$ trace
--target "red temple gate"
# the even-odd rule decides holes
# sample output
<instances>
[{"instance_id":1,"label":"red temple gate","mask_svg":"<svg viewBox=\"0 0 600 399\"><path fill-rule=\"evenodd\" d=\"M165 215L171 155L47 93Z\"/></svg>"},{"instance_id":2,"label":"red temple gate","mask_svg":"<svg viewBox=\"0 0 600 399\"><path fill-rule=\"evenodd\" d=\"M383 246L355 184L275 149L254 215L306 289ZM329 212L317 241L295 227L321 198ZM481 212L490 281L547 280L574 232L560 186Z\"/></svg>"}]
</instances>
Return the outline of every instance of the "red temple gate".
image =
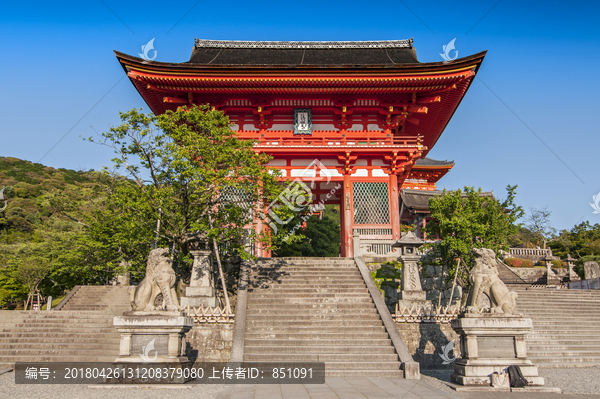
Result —
<instances>
[{"instance_id":1,"label":"red temple gate","mask_svg":"<svg viewBox=\"0 0 600 399\"><path fill-rule=\"evenodd\" d=\"M397 240L400 236L399 192L402 187L434 191L436 183L454 164L424 158L439 138L469 87L484 57L485 52L450 62L419 63L411 40L367 42L246 42L197 40L190 61L182 63L150 62L118 52L117 57L133 84L155 114L187 104L208 104L228 115L240 137L257 140L256 150L270 154L273 158L268 165L281 171L284 179L303 181L311 185L314 203L340 204L341 240L341 256L353 257L352 239L354 234L365 240ZM256 256L270 256L268 251L257 247ZM258 228L271 222L266 214ZM315 173L306 173L308 165Z\"/></svg>"}]
</instances>

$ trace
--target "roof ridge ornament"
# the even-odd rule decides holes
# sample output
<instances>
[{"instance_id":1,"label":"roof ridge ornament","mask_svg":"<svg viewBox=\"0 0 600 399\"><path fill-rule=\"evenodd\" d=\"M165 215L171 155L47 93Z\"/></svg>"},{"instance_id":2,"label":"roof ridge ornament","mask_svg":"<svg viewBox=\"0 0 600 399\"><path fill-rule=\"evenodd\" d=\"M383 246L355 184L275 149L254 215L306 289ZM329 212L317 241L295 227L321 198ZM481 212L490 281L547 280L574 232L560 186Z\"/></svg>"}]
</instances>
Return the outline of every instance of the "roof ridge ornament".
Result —
<instances>
[{"instance_id":1,"label":"roof ridge ornament","mask_svg":"<svg viewBox=\"0 0 600 399\"><path fill-rule=\"evenodd\" d=\"M413 48L413 38L402 40L364 41L240 41L218 40L207 40L195 38L195 49L202 48L236 48L259 49L259 48L272 49L344 49L403 48Z\"/></svg>"}]
</instances>

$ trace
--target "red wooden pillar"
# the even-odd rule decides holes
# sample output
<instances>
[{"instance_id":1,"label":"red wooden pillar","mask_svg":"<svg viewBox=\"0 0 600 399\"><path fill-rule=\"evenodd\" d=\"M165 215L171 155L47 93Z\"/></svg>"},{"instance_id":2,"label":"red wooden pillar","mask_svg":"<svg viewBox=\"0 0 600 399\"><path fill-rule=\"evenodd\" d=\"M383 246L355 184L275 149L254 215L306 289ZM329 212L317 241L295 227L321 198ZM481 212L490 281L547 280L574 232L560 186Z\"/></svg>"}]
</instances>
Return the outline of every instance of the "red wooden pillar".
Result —
<instances>
[{"instance_id":1,"label":"red wooden pillar","mask_svg":"<svg viewBox=\"0 0 600 399\"><path fill-rule=\"evenodd\" d=\"M342 200L343 216L343 223L341 227L342 233L342 256L347 257L353 257L353 193L353 189L351 179L351 175L345 172L343 182L343 196Z\"/></svg>"},{"instance_id":2,"label":"red wooden pillar","mask_svg":"<svg viewBox=\"0 0 600 399\"><path fill-rule=\"evenodd\" d=\"M389 174L389 198L390 204L389 208L391 225L392 229L392 236L394 240L398 240L400 237L400 224L399 205L398 186L398 182L397 175L393 173Z\"/></svg>"},{"instance_id":3,"label":"red wooden pillar","mask_svg":"<svg viewBox=\"0 0 600 399\"><path fill-rule=\"evenodd\" d=\"M345 244L344 246L345 238L345 222L344 199L344 191L342 188L342 195L340 195L341 199L340 200L340 213L339 211L340 217L340 256L344 257L346 256L345 251Z\"/></svg>"}]
</instances>

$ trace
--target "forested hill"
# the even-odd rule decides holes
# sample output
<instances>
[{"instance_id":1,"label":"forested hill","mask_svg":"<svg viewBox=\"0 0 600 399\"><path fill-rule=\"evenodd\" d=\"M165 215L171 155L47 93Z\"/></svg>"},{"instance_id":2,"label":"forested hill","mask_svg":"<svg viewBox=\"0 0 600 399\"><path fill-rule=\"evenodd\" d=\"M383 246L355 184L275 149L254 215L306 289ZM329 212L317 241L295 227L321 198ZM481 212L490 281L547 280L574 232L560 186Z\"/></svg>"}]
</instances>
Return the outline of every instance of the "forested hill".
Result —
<instances>
[{"instance_id":1,"label":"forested hill","mask_svg":"<svg viewBox=\"0 0 600 399\"><path fill-rule=\"evenodd\" d=\"M3 241L25 240L52 215L52 211L44 198L45 194L54 191L64 191L71 187L96 185L99 175L93 171L78 171L61 168L58 169L40 164L11 157L0 157L0 191L3 187L3 197L8 201L8 205L4 211L0 213L0 231ZM4 207L4 201L0 200L0 208Z\"/></svg>"}]
</instances>

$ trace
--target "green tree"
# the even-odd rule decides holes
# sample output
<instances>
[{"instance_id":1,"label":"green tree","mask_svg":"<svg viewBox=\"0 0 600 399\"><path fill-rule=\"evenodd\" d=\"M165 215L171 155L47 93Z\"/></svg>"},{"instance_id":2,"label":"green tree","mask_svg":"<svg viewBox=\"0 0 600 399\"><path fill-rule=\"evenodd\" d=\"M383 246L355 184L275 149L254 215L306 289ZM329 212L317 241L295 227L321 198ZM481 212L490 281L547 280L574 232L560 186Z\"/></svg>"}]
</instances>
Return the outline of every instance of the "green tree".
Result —
<instances>
[{"instance_id":1,"label":"green tree","mask_svg":"<svg viewBox=\"0 0 600 399\"><path fill-rule=\"evenodd\" d=\"M579 258L587 256L596 256L600 255L600 224L590 224L588 220L575 226L570 230L562 230L557 237L547 244L552 250L554 255L563 258L569 254L574 257Z\"/></svg>"},{"instance_id":2,"label":"green tree","mask_svg":"<svg viewBox=\"0 0 600 399\"><path fill-rule=\"evenodd\" d=\"M265 203L270 203L281 192L274 172L265 166L270 156L253 151L254 142L240 139L230 128L229 119L220 111L211 110L207 105L186 107L157 116L144 114L135 109L121 114L122 124L109 130L96 142L114 149L116 156L112 161L116 171L123 173L128 180L112 179L104 217L111 220L109 231L102 231L107 225L101 223L91 226L94 233L105 238L110 234L113 248L118 245L121 251L142 242L145 250L156 245L174 247L182 260L188 260L189 245L198 232L207 232L210 239L214 239L229 250L243 257L249 256L243 245L243 239L249 235L255 240L268 240L268 235L255 236L253 214L262 213Z\"/></svg>"},{"instance_id":3,"label":"green tree","mask_svg":"<svg viewBox=\"0 0 600 399\"><path fill-rule=\"evenodd\" d=\"M528 229L537 239L537 240L543 244L543 248L546 249L546 244L552 237L556 233L556 229L551 224L550 217L552 213L546 207L540 209L530 208L530 214L525 219L525 224Z\"/></svg>"},{"instance_id":4,"label":"green tree","mask_svg":"<svg viewBox=\"0 0 600 399\"><path fill-rule=\"evenodd\" d=\"M302 226L299 230L300 235L298 239L282 243L280 248L276 249L274 255L280 257L294 257L298 256L309 257L336 257L339 255L341 242L340 231L340 225L334 218L326 217L320 219L311 215L303 226L302 218L296 217L288 226Z\"/></svg>"},{"instance_id":5,"label":"green tree","mask_svg":"<svg viewBox=\"0 0 600 399\"><path fill-rule=\"evenodd\" d=\"M474 265L473 248L490 248L497 253L501 249L508 250L507 243L509 237L517 232L519 227L515 222L524 215L522 208L515 205L516 186L509 186L507 188L507 197L505 201L500 201L490 196L481 195L481 189L476 191L473 187L465 187L464 190L444 191L442 195L429 199L429 208L434 221L427 224L426 230L429 237L439 237L440 241L431 245L431 252L429 256L439 262L444 269L448 271L450 277L454 277L459 259L463 260L462 265L458 276L463 286L468 285L468 273Z\"/></svg>"}]
</instances>

